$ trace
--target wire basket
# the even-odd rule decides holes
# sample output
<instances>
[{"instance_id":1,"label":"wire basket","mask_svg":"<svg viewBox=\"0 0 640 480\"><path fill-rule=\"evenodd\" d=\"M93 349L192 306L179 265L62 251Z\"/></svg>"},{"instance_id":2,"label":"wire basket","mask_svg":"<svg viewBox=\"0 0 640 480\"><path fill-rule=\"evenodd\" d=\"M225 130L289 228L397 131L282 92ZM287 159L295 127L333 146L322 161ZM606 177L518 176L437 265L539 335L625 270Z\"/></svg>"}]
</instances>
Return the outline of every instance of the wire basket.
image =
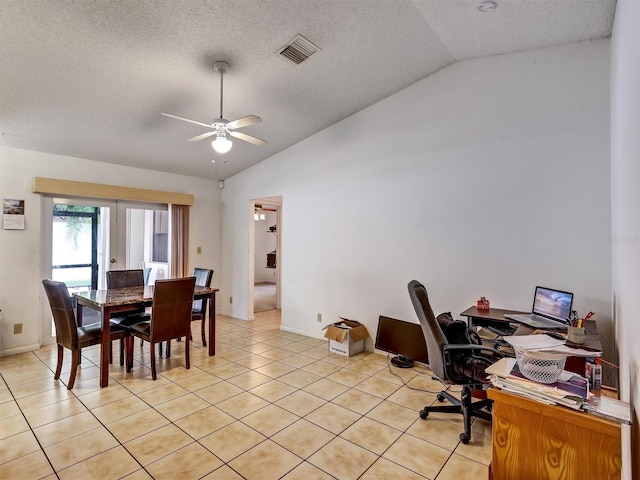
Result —
<instances>
[{"instance_id":1,"label":"wire basket","mask_svg":"<svg viewBox=\"0 0 640 480\"><path fill-rule=\"evenodd\" d=\"M549 384L556 381L564 369L566 359L566 355L562 354L545 352L534 351L516 350L516 360L521 373L527 378L540 383Z\"/></svg>"}]
</instances>

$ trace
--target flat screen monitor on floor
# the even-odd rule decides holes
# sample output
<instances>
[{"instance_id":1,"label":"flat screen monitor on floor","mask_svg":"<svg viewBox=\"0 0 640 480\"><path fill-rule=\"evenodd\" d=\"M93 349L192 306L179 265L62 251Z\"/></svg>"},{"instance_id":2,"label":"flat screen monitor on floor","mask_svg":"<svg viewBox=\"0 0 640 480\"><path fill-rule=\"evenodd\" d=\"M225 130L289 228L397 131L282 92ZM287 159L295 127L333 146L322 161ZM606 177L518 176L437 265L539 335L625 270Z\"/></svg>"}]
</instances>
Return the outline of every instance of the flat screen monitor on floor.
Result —
<instances>
[{"instance_id":1,"label":"flat screen monitor on floor","mask_svg":"<svg viewBox=\"0 0 640 480\"><path fill-rule=\"evenodd\" d=\"M411 368L416 361L428 364L427 347L421 325L380 315L379 318L378 328L376 337L375 348L396 355L391 361L394 366L405 368Z\"/></svg>"}]
</instances>

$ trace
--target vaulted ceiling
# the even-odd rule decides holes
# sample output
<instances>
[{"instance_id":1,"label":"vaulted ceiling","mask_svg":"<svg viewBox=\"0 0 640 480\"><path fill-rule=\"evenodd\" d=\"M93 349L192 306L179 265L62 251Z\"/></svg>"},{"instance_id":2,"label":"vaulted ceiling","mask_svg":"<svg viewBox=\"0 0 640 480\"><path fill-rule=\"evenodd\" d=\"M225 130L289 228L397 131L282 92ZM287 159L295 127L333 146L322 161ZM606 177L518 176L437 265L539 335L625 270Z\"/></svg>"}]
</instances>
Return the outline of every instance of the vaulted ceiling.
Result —
<instances>
[{"instance_id":1,"label":"vaulted ceiling","mask_svg":"<svg viewBox=\"0 0 640 480\"><path fill-rule=\"evenodd\" d=\"M0 145L214 179L224 179L243 170L407 86L461 60L611 36L616 0L332 0L0 0ZM168 112L209 124L220 114L219 76L212 68L216 60L226 60L231 67L224 77L224 117L233 120L254 113L264 121L241 131L268 141L266 146L256 146L234 139L231 151L223 156L212 151L210 139L192 143L185 140L208 131L205 127L162 116L160 112ZM277 52L299 33L320 49L299 65L292 62ZM380 119L380 134L384 135L384 124L391 119Z\"/></svg>"}]
</instances>

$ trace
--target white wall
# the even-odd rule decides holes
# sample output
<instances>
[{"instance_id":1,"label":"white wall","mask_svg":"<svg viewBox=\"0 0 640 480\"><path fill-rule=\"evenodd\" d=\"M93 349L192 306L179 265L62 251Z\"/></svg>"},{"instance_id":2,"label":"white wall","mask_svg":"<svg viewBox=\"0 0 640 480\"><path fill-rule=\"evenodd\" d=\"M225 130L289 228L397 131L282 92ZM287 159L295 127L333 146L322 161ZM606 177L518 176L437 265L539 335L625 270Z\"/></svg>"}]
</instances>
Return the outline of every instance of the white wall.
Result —
<instances>
[{"instance_id":1,"label":"white wall","mask_svg":"<svg viewBox=\"0 0 640 480\"><path fill-rule=\"evenodd\" d=\"M248 227L247 210L250 199L282 195L281 237L282 301L282 325L287 330L318 336L321 328L315 315L322 312L325 323L336 321L339 315L363 321L374 336L379 314L416 321L405 286L414 277L427 285L436 312L451 310L456 316L484 294L495 307L529 309L536 284L574 291L576 308L581 314L593 309L600 324L605 327L611 320L610 191L609 152L609 40L602 40L457 63L303 141L225 182L223 197L223 270L227 272L221 288L235 299L221 298L222 311L239 318L247 318ZM306 206L319 205L310 216Z\"/></svg>"},{"instance_id":2,"label":"white wall","mask_svg":"<svg viewBox=\"0 0 640 480\"><path fill-rule=\"evenodd\" d=\"M193 194L195 198L195 205L191 208L189 254L191 268L196 265L220 270L221 235L220 230L220 191L215 182L199 178L176 175L18 149L0 147L0 190L2 198L25 199L26 230L22 231L0 230L0 308L2 312L2 322L0 326L0 356L38 348L40 340L41 311L41 307L46 301L41 283L43 276L41 269L41 196L32 192L32 179L37 176ZM23 323L23 335L13 335L13 323ZM196 246L202 246L202 255L196 255ZM213 284L217 287L215 275Z\"/></svg>"},{"instance_id":3,"label":"white wall","mask_svg":"<svg viewBox=\"0 0 640 480\"><path fill-rule=\"evenodd\" d=\"M638 347L640 336L640 298L638 294L640 286L640 140L640 5L636 0L618 0L612 40L611 84L611 136L612 140L611 163L612 189L612 241L613 288L615 331L620 353L620 388L621 398L630 401L634 409L632 431L625 429L623 466L625 465L624 478L640 479L640 400L640 354ZM633 477L630 471L633 458Z\"/></svg>"}]
</instances>

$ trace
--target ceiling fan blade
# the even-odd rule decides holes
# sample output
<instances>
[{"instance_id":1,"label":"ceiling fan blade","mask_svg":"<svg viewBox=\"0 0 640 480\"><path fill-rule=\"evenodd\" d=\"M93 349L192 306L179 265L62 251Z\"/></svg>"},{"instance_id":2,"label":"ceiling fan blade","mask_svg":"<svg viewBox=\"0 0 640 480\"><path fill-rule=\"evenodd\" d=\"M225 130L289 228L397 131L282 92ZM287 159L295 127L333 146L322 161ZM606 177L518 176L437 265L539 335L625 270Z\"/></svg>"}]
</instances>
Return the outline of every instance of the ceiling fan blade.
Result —
<instances>
[{"instance_id":1,"label":"ceiling fan blade","mask_svg":"<svg viewBox=\"0 0 640 480\"><path fill-rule=\"evenodd\" d=\"M211 125L200 122L183 117L174 114L163 112L160 113L164 116L165 116L177 119L183 121L206 127L211 128Z\"/></svg>"},{"instance_id":2,"label":"ceiling fan blade","mask_svg":"<svg viewBox=\"0 0 640 480\"><path fill-rule=\"evenodd\" d=\"M197 136L191 138L186 141L190 142L194 142L199 141L208 137L212 136L216 134L216 131L210 131Z\"/></svg>"},{"instance_id":3,"label":"ceiling fan blade","mask_svg":"<svg viewBox=\"0 0 640 480\"><path fill-rule=\"evenodd\" d=\"M259 138L240 132L231 131L229 133L231 136L258 146L265 145L267 142Z\"/></svg>"},{"instance_id":4,"label":"ceiling fan blade","mask_svg":"<svg viewBox=\"0 0 640 480\"><path fill-rule=\"evenodd\" d=\"M257 124L263 120L259 117L254 115L249 115L233 121L227 123L227 128L234 129L245 127Z\"/></svg>"}]
</instances>

